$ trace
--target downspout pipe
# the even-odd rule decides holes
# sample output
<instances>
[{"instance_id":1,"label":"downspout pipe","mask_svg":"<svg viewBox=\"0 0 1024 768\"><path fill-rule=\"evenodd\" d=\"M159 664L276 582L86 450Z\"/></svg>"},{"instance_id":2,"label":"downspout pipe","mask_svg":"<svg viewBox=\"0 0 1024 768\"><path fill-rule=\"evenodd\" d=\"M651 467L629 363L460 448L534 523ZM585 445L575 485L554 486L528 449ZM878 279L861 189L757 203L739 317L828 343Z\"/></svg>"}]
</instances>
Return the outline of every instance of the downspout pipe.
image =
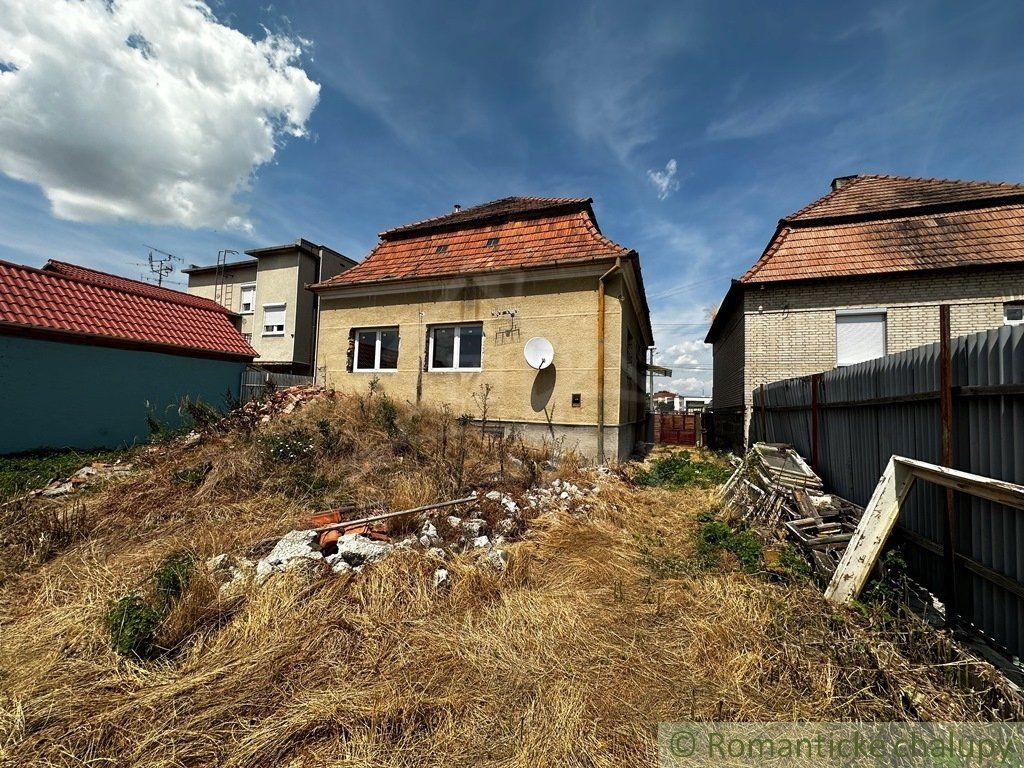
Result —
<instances>
[{"instance_id":1,"label":"downspout pipe","mask_svg":"<svg viewBox=\"0 0 1024 768\"><path fill-rule=\"evenodd\" d=\"M599 464L605 464L604 430L605 424L605 292L606 280L617 271L621 269L621 258L617 257L614 265L598 278L597 337L597 459Z\"/></svg>"}]
</instances>

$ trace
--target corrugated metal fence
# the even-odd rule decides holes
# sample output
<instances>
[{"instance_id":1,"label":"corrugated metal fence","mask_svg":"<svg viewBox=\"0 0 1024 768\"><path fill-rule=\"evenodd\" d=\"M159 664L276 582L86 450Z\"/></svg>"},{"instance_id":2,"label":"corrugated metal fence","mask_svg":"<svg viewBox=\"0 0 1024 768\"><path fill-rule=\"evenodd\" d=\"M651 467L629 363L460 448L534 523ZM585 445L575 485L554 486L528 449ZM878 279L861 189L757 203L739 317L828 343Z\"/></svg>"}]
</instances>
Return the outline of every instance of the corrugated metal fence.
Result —
<instances>
[{"instance_id":1,"label":"corrugated metal fence","mask_svg":"<svg viewBox=\"0 0 1024 768\"><path fill-rule=\"evenodd\" d=\"M279 389L299 385L313 384L313 377L300 375L271 372L253 368L247 368L242 374L240 389L240 399L243 404L261 396L268 388Z\"/></svg>"},{"instance_id":2,"label":"corrugated metal fence","mask_svg":"<svg viewBox=\"0 0 1024 768\"><path fill-rule=\"evenodd\" d=\"M940 343L808 377L775 382L755 390L751 430L753 440L789 443L812 462L830 490L863 505L867 502L887 462L894 454L942 464L942 425L940 403ZM1024 485L1024 326L1012 326L953 339L950 346L952 413L952 464L955 468ZM957 493L955 497L955 590L953 604L958 615L1012 655L1024 657L1024 512ZM906 503L898 527L912 576L946 601L945 516L945 492L934 485L917 483Z\"/></svg>"}]
</instances>

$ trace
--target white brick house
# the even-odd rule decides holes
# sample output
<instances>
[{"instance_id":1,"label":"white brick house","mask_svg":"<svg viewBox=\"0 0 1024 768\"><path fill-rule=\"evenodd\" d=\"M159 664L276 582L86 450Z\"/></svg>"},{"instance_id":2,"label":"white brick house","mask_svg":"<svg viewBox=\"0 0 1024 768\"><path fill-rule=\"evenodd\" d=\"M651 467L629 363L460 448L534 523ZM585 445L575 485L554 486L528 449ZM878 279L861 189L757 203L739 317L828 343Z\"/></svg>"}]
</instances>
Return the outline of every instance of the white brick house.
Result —
<instances>
[{"instance_id":1,"label":"white brick house","mask_svg":"<svg viewBox=\"0 0 1024 768\"><path fill-rule=\"evenodd\" d=\"M961 335L1024 319L1024 185L879 176L852 176L833 180L831 193L779 222L775 233L759 260L729 288L704 342L713 344L713 406L716 442L724 448L744 443L754 389L763 383L815 373L938 341L938 305L951 304L951 333Z\"/></svg>"}]
</instances>

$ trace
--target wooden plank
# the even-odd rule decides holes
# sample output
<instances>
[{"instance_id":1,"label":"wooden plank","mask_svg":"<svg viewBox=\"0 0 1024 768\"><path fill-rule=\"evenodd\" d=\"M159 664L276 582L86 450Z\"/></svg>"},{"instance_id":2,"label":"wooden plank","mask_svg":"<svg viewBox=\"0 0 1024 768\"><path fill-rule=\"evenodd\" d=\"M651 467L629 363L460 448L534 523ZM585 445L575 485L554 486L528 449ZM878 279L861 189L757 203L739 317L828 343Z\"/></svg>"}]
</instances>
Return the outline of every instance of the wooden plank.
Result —
<instances>
[{"instance_id":1,"label":"wooden plank","mask_svg":"<svg viewBox=\"0 0 1024 768\"><path fill-rule=\"evenodd\" d=\"M1024 510L1024 486L920 461L902 457L894 457L917 477L947 488L964 492L994 502Z\"/></svg>"},{"instance_id":2,"label":"wooden plank","mask_svg":"<svg viewBox=\"0 0 1024 768\"><path fill-rule=\"evenodd\" d=\"M876 487L860 521L825 592L826 600L847 605L858 596L877 560L898 518L900 507L914 480L914 475L894 456L889 461Z\"/></svg>"}]
</instances>

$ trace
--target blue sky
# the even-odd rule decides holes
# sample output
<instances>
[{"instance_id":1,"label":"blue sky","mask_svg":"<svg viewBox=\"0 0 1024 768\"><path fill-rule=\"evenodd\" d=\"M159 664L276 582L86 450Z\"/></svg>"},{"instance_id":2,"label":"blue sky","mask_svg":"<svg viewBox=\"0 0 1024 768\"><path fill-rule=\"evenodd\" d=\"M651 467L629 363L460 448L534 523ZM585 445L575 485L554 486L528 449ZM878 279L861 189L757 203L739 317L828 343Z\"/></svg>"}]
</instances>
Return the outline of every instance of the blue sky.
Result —
<instances>
[{"instance_id":1,"label":"blue sky","mask_svg":"<svg viewBox=\"0 0 1024 768\"><path fill-rule=\"evenodd\" d=\"M138 277L150 244L194 263L210 263L220 248L242 249L306 237L362 259L383 228L507 195L591 196L604 234L640 252L662 361L676 369L676 389L710 393L710 352L702 343L709 309L762 251L778 219L826 192L833 176L862 172L1024 182L1024 51L1024 4L1017 2L822 3L818 2L513 3L331 2L215 3L196 29L223 34L298 46L249 88L244 78L207 103L192 100L187 89L230 77L193 59L186 86L164 99L168 80L144 69L182 49L146 30L145 14L119 20L115 36L138 27L128 58L98 61L88 80L75 86L74 110L44 95L18 93L22 125L5 130L4 78L31 73L32 38L55 35L30 17L4 22L24 0L0 0L0 258L37 265L52 256ZM66 18L65 0L48 0L69 39L78 41L85 25L99 42L109 17ZM83 45L74 62L53 63L52 79L88 70L89 45ZM132 80L131 87L92 90L105 66ZM226 69L246 73L247 40L222 38L239 59ZM266 137L253 132L257 114L288 108L290 118L274 117ZM46 130L55 134L50 144L32 141Z\"/></svg>"}]
</instances>

